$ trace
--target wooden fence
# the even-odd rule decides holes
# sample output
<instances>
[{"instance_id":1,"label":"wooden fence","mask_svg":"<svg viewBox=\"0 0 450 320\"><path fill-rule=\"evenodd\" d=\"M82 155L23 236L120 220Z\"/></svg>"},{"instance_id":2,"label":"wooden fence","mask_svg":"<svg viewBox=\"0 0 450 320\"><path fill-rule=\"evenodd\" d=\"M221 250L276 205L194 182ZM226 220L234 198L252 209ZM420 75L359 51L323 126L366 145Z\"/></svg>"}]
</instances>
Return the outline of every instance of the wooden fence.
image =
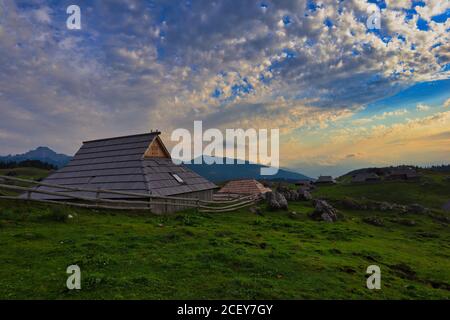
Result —
<instances>
[{"instance_id":1,"label":"wooden fence","mask_svg":"<svg viewBox=\"0 0 450 320\"><path fill-rule=\"evenodd\" d=\"M9 199L59 204L88 208L98 208L122 210L151 210L152 205L168 205L194 208L200 212L205 212L216 213L233 211L256 204L262 198L258 195L252 195L236 198L229 200L204 200L193 198L161 196L139 193L119 191L115 190L80 188L60 185L7 176L0 176L0 199ZM32 198L32 193L42 194L59 197L63 197L64 200L48 200ZM118 199L110 199L99 196L102 194L109 194L137 198L128 200ZM79 192L85 192L94 193L96 197L81 196L68 193L66 191ZM21 193L19 196L7 195L1 191L2 189ZM40 186L56 189L58 191L39 190ZM12 184L7 184L3 182L9 182Z\"/></svg>"}]
</instances>

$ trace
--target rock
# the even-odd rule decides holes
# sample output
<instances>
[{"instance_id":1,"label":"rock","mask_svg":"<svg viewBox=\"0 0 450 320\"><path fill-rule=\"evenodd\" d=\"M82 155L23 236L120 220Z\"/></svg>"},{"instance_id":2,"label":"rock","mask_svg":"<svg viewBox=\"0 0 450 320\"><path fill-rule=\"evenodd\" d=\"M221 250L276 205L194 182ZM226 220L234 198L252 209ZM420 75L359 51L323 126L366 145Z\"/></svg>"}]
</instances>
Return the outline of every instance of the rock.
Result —
<instances>
[{"instance_id":1,"label":"rock","mask_svg":"<svg viewBox=\"0 0 450 320\"><path fill-rule=\"evenodd\" d=\"M310 215L311 218L315 220L320 220L329 222L333 222L337 221L338 216L337 215L337 210L324 200L315 200L314 203L315 208L314 212Z\"/></svg>"},{"instance_id":2,"label":"rock","mask_svg":"<svg viewBox=\"0 0 450 320\"><path fill-rule=\"evenodd\" d=\"M399 211L401 213L407 213L408 211L408 210L407 206L403 205L395 204L393 206L393 210Z\"/></svg>"},{"instance_id":3,"label":"rock","mask_svg":"<svg viewBox=\"0 0 450 320\"><path fill-rule=\"evenodd\" d=\"M381 218L373 217L365 217L363 220L363 222L376 226L380 226L378 227L384 226L384 222L383 221Z\"/></svg>"},{"instance_id":4,"label":"rock","mask_svg":"<svg viewBox=\"0 0 450 320\"><path fill-rule=\"evenodd\" d=\"M297 201L298 199L298 193L294 190L290 190L287 192L288 196L288 197L285 198L288 200L293 201Z\"/></svg>"},{"instance_id":5,"label":"rock","mask_svg":"<svg viewBox=\"0 0 450 320\"><path fill-rule=\"evenodd\" d=\"M356 210L367 210L367 206L353 199L349 198L346 198L342 200L338 203L345 209Z\"/></svg>"},{"instance_id":6,"label":"rock","mask_svg":"<svg viewBox=\"0 0 450 320\"><path fill-rule=\"evenodd\" d=\"M313 199L312 195L311 194L308 190L300 189L297 192L298 196L298 200L300 200L309 201Z\"/></svg>"},{"instance_id":7,"label":"rock","mask_svg":"<svg viewBox=\"0 0 450 320\"><path fill-rule=\"evenodd\" d=\"M387 202L380 202L378 207L380 211L384 211L393 210L394 206L391 204Z\"/></svg>"},{"instance_id":8,"label":"rock","mask_svg":"<svg viewBox=\"0 0 450 320\"><path fill-rule=\"evenodd\" d=\"M311 194L306 189L300 188L297 190L293 190L288 188L284 186L279 186L281 187L278 187L277 191L283 195L287 201L296 201L307 200L311 200L312 198Z\"/></svg>"},{"instance_id":9,"label":"rock","mask_svg":"<svg viewBox=\"0 0 450 320\"><path fill-rule=\"evenodd\" d=\"M292 210L289 214L289 217L293 219L297 219L299 216L297 212L293 211Z\"/></svg>"},{"instance_id":10,"label":"rock","mask_svg":"<svg viewBox=\"0 0 450 320\"><path fill-rule=\"evenodd\" d=\"M281 210L279 209L287 210L288 208L288 203L285 197L281 193L274 191L270 192L267 192L266 195L267 203L270 210Z\"/></svg>"},{"instance_id":11,"label":"rock","mask_svg":"<svg viewBox=\"0 0 450 320\"><path fill-rule=\"evenodd\" d=\"M408 212L416 214L423 214L428 213L429 210L423 206L419 204L415 203L417 204L412 204L407 207Z\"/></svg>"},{"instance_id":12,"label":"rock","mask_svg":"<svg viewBox=\"0 0 450 320\"><path fill-rule=\"evenodd\" d=\"M286 186L284 185L279 185L276 189L277 192L282 193L283 193L283 194L288 192L289 191L291 190Z\"/></svg>"}]
</instances>

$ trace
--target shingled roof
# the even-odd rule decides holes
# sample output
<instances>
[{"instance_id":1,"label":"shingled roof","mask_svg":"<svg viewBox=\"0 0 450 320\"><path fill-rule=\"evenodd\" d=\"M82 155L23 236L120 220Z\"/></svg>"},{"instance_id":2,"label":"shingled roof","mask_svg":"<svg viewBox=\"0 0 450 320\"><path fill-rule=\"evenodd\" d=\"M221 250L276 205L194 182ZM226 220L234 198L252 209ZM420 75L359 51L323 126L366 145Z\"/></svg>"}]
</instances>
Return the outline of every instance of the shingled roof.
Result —
<instances>
[{"instance_id":1,"label":"shingled roof","mask_svg":"<svg viewBox=\"0 0 450 320\"><path fill-rule=\"evenodd\" d=\"M259 182L253 179L248 180L235 180L227 182L224 187L221 188L217 193L239 194L248 195L265 193L271 191L271 189L265 187Z\"/></svg>"},{"instance_id":2,"label":"shingled roof","mask_svg":"<svg viewBox=\"0 0 450 320\"><path fill-rule=\"evenodd\" d=\"M93 189L103 189L138 193L165 196L175 195L217 188L217 186L184 166L173 163L159 136L159 132L105 139L86 141L68 164L63 168L46 178L43 182L78 188ZM148 156L150 147L157 143L160 151L164 153L165 157L156 157ZM72 195L88 197L96 197L96 192L82 192L66 191ZM48 199L65 199L62 197L33 193L31 198ZM100 193L99 196L105 198L125 198L121 195ZM61 189L40 186L38 190L57 191L61 192Z\"/></svg>"}]
</instances>

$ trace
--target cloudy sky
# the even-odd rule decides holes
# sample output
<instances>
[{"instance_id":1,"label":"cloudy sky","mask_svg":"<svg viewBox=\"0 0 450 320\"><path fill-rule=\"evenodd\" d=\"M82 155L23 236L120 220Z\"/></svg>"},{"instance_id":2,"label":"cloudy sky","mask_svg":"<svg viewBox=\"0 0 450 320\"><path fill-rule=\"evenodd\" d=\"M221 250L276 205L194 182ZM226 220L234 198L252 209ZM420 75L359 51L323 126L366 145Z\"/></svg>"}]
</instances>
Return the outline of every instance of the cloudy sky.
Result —
<instances>
[{"instance_id":1,"label":"cloudy sky","mask_svg":"<svg viewBox=\"0 0 450 320\"><path fill-rule=\"evenodd\" d=\"M362 0L262 0L192 0L26 1L0 0L0 154L20 153L44 144L59 152L73 154L84 140L146 132L152 129L161 129L166 143L175 128L192 128L194 120L204 120L204 128L279 128L281 133L280 164L313 176L320 174L341 174L352 168L408 163L424 165L450 163L450 1L435 0L423 1L395 0L373 1L381 10L381 29L369 30L366 25L370 3ZM74 3L81 8L81 30L68 30L66 8Z\"/></svg>"}]
</instances>

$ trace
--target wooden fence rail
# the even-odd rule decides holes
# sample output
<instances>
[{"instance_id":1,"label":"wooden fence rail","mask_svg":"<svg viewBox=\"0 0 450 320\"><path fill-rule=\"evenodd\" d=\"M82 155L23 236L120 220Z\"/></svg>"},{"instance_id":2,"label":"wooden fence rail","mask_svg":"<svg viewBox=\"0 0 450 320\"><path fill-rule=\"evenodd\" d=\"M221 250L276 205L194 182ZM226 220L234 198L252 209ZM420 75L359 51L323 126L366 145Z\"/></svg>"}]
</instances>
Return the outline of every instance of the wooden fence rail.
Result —
<instances>
[{"instance_id":1,"label":"wooden fence rail","mask_svg":"<svg viewBox=\"0 0 450 320\"><path fill-rule=\"evenodd\" d=\"M17 197L0 194L0 199L10 199L61 204L89 208L101 208L123 210L150 210L152 205L166 205L195 208L200 212L227 212L237 210L255 204L260 200L260 196L251 195L231 200L215 201L209 201L192 198L161 196L112 190L81 188L65 186L6 176L0 176L0 182L11 181L32 184L36 187L27 187L0 183L0 189L11 190L21 192L21 196ZM39 190L39 186L70 191L95 193L96 197L90 197L71 194L63 191L57 191ZM67 201L37 199L30 197L33 193L50 195L60 197L65 200L73 200ZM100 197L101 194L111 194L136 197L140 199L132 200L108 199ZM89 203L80 203L80 201L85 202Z\"/></svg>"},{"instance_id":2,"label":"wooden fence rail","mask_svg":"<svg viewBox=\"0 0 450 320\"><path fill-rule=\"evenodd\" d=\"M43 186L51 188L82 192L87 192L113 194L119 195L130 196L140 198L164 199L169 200L176 200L194 202L198 201L202 203L209 204L220 204L233 203L248 199L253 197L253 195L246 196L238 198L231 200L211 201L205 200L201 200L194 198L189 198L170 196L163 196L121 191L105 189L101 189L81 188L59 185L58 184L46 183L38 181L19 178L0 175L0 183L1 179L13 181L33 184L39 186ZM38 192L33 190L32 192Z\"/></svg>"}]
</instances>

